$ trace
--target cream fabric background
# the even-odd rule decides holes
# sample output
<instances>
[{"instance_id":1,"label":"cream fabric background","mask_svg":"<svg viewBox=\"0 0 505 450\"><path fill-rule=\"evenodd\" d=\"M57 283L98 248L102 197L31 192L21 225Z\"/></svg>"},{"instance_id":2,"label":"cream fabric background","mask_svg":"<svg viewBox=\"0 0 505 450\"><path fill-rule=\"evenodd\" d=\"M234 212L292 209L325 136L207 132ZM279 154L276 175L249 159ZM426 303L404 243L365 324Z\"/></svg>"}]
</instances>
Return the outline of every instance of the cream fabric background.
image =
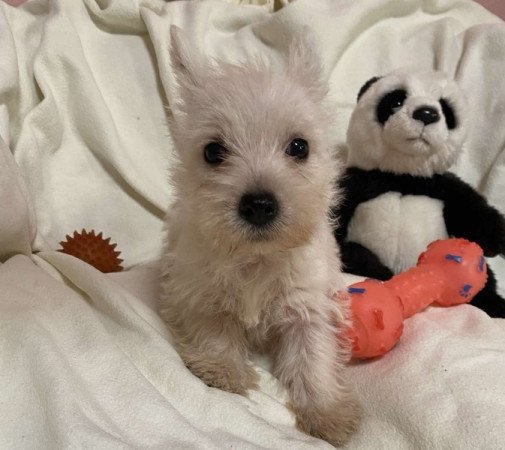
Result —
<instances>
[{"instance_id":1,"label":"cream fabric background","mask_svg":"<svg viewBox=\"0 0 505 450\"><path fill-rule=\"evenodd\" d=\"M504 108L505 30L503 23L473 2L461 0L298 0L272 15L267 4L262 7L219 2L175 2L123 0L32 0L17 9L0 2L0 134L7 145L0 145L0 249L0 448L181 448L329 448L324 444L296 431L283 394L266 370L262 370L262 388L248 399L207 388L187 371L171 346L167 331L149 306L155 302L157 267L152 264L107 277L81 262L54 251L65 234L84 227L98 229L118 242L128 268L157 258L160 250L162 221L171 193L167 180L172 148L165 122L164 103L176 95L167 61L169 24L180 24L206 53L237 61L259 52L276 64L284 64L288 43L285 36L311 29L338 107L335 113L335 130L343 139L358 87L371 76L405 64L443 68L456 77L468 94L474 121L465 155L455 170L505 212ZM400 344L384 358L352 366L352 377L366 407L363 427L348 446L352 448L397 449L501 448L505 439L505 332L503 321L490 319L470 305L444 310L432 308L410 320ZM30 243L35 232L34 250L43 250L37 256L31 255Z\"/></svg>"}]
</instances>

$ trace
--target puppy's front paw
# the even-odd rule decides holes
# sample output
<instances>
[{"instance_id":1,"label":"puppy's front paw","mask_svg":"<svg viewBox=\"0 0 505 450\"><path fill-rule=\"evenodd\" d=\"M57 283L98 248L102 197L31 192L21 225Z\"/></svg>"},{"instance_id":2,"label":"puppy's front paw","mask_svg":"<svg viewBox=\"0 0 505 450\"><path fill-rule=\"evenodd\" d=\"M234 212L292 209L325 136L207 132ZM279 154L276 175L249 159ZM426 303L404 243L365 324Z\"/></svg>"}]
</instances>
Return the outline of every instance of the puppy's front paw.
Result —
<instances>
[{"instance_id":1,"label":"puppy's front paw","mask_svg":"<svg viewBox=\"0 0 505 450\"><path fill-rule=\"evenodd\" d=\"M324 440L337 447L343 446L357 429L361 419L362 411L359 403L354 397L350 396L344 401L336 401L329 405L323 408L318 408L314 407L301 409L295 409L297 421L297 427L303 431Z\"/></svg>"},{"instance_id":2,"label":"puppy's front paw","mask_svg":"<svg viewBox=\"0 0 505 450\"><path fill-rule=\"evenodd\" d=\"M257 389L259 377L254 368L246 364L242 367L239 367L231 361L202 356L193 356L189 357L185 356L184 359L186 365L191 372L202 380L208 386L234 393L246 395L248 389Z\"/></svg>"}]
</instances>

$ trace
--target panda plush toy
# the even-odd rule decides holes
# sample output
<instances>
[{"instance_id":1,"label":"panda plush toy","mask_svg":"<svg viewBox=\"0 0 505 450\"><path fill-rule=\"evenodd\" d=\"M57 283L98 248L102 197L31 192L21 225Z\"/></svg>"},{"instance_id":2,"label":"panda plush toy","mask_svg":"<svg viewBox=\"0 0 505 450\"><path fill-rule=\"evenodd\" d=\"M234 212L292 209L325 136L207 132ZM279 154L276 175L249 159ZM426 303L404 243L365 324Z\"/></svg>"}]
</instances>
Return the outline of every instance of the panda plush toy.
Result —
<instances>
[{"instance_id":1,"label":"panda plush toy","mask_svg":"<svg viewBox=\"0 0 505 450\"><path fill-rule=\"evenodd\" d=\"M347 169L340 185L344 200L334 213L338 220L335 236L341 248L343 266L347 272L384 280L415 265L419 256L431 241L451 237L465 238L480 245L487 257L505 254L505 218L470 186L455 175L447 171L461 153L468 126L468 107L464 95L455 82L440 72L430 71L425 73L400 69L382 77L371 78L360 90L357 104L350 120L347 138ZM470 302L494 317L505 317L505 301L497 294L495 277L490 269L486 287Z\"/></svg>"}]
</instances>

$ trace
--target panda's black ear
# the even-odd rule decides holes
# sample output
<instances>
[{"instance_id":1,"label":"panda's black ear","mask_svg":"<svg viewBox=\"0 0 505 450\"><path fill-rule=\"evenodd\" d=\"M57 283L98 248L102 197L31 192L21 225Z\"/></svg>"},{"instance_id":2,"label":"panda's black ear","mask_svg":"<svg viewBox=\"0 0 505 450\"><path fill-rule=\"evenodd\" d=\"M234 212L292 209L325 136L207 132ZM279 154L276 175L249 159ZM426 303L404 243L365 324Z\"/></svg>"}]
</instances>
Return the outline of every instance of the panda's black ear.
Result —
<instances>
[{"instance_id":1,"label":"panda's black ear","mask_svg":"<svg viewBox=\"0 0 505 450\"><path fill-rule=\"evenodd\" d=\"M382 78L383 77L377 76L375 76L368 80L361 88L359 92L357 97L357 101L359 101L363 94L376 82Z\"/></svg>"}]
</instances>

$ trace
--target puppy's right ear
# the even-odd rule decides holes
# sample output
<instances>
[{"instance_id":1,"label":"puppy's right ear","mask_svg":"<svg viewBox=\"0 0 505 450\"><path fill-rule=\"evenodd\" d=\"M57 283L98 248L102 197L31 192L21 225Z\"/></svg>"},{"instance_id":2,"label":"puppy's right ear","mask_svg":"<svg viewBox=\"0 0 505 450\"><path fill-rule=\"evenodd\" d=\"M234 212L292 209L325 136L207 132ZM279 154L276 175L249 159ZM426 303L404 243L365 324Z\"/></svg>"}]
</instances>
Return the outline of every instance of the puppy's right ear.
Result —
<instances>
[{"instance_id":1,"label":"puppy's right ear","mask_svg":"<svg viewBox=\"0 0 505 450\"><path fill-rule=\"evenodd\" d=\"M292 79L296 80L308 90L316 101L320 101L324 99L328 92L328 88L327 83L323 82L323 69L321 65L320 56L317 51L314 37L310 33L309 28L302 28L302 32L292 35L289 47L288 68L288 73Z\"/></svg>"},{"instance_id":2,"label":"puppy's right ear","mask_svg":"<svg viewBox=\"0 0 505 450\"><path fill-rule=\"evenodd\" d=\"M377 76L375 76L368 80L361 88L358 94L357 99L358 102L365 92L375 83L383 77Z\"/></svg>"},{"instance_id":3,"label":"puppy's right ear","mask_svg":"<svg viewBox=\"0 0 505 450\"><path fill-rule=\"evenodd\" d=\"M188 87L195 86L199 86L201 82L199 74L201 73L202 67L202 58L197 52L192 50L188 44L186 37L181 29L175 25L171 25L170 30L171 41L170 50L170 57L171 65L178 83L182 86Z\"/></svg>"}]
</instances>

